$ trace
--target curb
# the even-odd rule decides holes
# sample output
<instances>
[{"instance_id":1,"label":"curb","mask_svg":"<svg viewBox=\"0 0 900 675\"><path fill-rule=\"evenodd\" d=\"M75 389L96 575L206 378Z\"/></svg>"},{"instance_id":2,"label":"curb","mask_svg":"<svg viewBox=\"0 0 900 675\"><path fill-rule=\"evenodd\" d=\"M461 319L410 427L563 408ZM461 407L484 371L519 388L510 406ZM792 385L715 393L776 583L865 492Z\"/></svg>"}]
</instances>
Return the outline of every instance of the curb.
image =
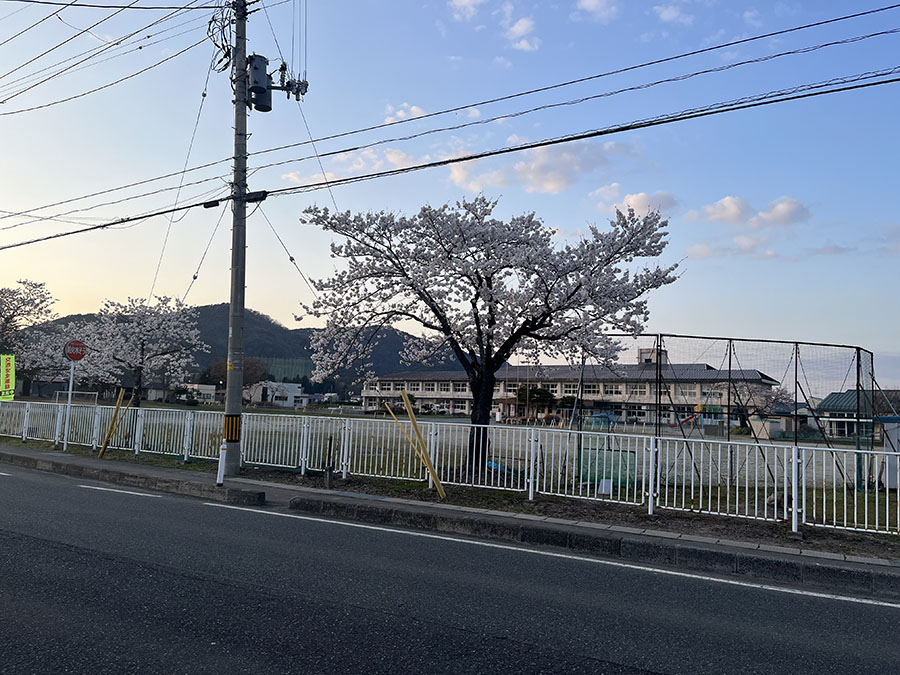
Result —
<instances>
[{"instance_id":1,"label":"curb","mask_svg":"<svg viewBox=\"0 0 900 675\"><path fill-rule=\"evenodd\" d=\"M203 498L208 500L248 506L260 506L265 504L265 492L228 487L222 487L202 482L136 474L113 468L102 468L0 451L0 462L21 467L132 487L136 487Z\"/></svg>"},{"instance_id":2,"label":"curb","mask_svg":"<svg viewBox=\"0 0 900 675\"><path fill-rule=\"evenodd\" d=\"M410 504L332 494L317 495L305 494L291 498L289 508L296 511L355 521L535 545L556 547L629 563L659 566L686 572L712 574L731 578L788 585L805 590L867 596L887 601L900 601L900 567L874 561L870 563L834 560L835 554L803 555L765 551L724 544L705 544L662 533L646 535L607 525L546 519L526 514L502 515L497 512L467 513L459 507L429 504L425 508Z\"/></svg>"}]
</instances>

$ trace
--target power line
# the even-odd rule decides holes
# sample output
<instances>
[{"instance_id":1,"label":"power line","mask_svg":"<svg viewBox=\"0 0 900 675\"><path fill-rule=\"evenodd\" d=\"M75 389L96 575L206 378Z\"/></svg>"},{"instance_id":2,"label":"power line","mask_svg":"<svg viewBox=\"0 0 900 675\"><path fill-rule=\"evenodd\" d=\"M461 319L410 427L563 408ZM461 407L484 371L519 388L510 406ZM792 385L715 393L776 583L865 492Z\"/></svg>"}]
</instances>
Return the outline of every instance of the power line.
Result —
<instances>
[{"instance_id":1,"label":"power line","mask_svg":"<svg viewBox=\"0 0 900 675\"><path fill-rule=\"evenodd\" d=\"M565 87L653 66L756 41L866 16L899 8L900 3L884 7L784 29L678 54L559 83L540 87L512 94L448 108L413 118L407 118L370 126L317 139L318 141L331 140L342 137L407 123L504 101ZM262 154L307 144L300 142L259 151L250 154Z\"/></svg>"},{"instance_id":2,"label":"power line","mask_svg":"<svg viewBox=\"0 0 900 675\"><path fill-rule=\"evenodd\" d=\"M380 178L532 149L652 127L693 119L837 93L852 91L900 82L900 76L876 81L787 95L780 95L787 90L769 92L728 102L656 117L617 126L502 148L465 156L446 159L383 172L377 172L328 182L333 186L342 185ZM199 202L87 227L0 246L0 251L34 244L50 240L113 227L203 206L208 207L233 198L226 196L212 202ZM322 189L327 185L319 183L267 191L267 196L279 196ZM796 86L795 90L825 86L821 83ZM870 77L864 73L840 79L848 81L852 78ZM884 72L900 73L900 65Z\"/></svg>"},{"instance_id":3,"label":"power line","mask_svg":"<svg viewBox=\"0 0 900 675\"><path fill-rule=\"evenodd\" d=\"M71 2L64 4L64 6L50 14L44 17L13 35L2 42L0 42L0 46L4 46L16 38L21 36L42 23L56 16L66 8L75 4L79 0L71 0ZM4 19L17 12L14 12L2 18ZM26 8L24 7L16 11L21 11Z\"/></svg>"},{"instance_id":4,"label":"power line","mask_svg":"<svg viewBox=\"0 0 900 675\"><path fill-rule=\"evenodd\" d=\"M6 116L29 112L54 106L75 100L106 89L136 77L167 62L176 58L205 42L205 38L185 48L178 52L167 57L136 72L96 88L59 100L27 108L12 111L0 112L0 116Z\"/></svg>"},{"instance_id":5,"label":"power line","mask_svg":"<svg viewBox=\"0 0 900 675\"><path fill-rule=\"evenodd\" d=\"M37 60L61 47L84 34L89 33L92 29L105 22L113 18L126 9L122 8L117 11L96 22L87 28L80 30L76 33L68 38L48 49L36 56L5 73L0 76L1 80L25 66L30 64ZM133 0L131 5L135 4L140 0Z\"/></svg>"},{"instance_id":6,"label":"power line","mask_svg":"<svg viewBox=\"0 0 900 675\"><path fill-rule=\"evenodd\" d=\"M156 25L172 18L180 13L180 11L174 11L168 15L136 30L114 42L110 42L95 52L53 74L14 93L6 97L0 104L4 104L16 97L52 80L68 71L101 54L118 46L121 41L130 39L135 35ZM199 0L192 0L191 4Z\"/></svg>"},{"instance_id":7,"label":"power line","mask_svg":"<svg viewBox=\"0 0 900 675\"><path fill-rule=\"evenodd\" d=\"M213 4L194 7L178 6L144 6L140 5L136 6L132 3L128 5L118 5L96 4L82 3L76 6L82 8L87 8L113 10L127 9L132 10L174 10L191 9L195 10L212 9L219 8L220 4ZM20 2L32 5L37 5L60 6L67 7L74 3L68 3L51 0L0 0L0 2Z\"/></svg>"},{"instance_id":8,"label":"power line","mask_svg":"<svg viewBox=\"0 0 900 675\"><path fill-rule=\"evenodd\" d=\"M900 3L794 27L716 45L702 49L678 54L587 77L538 88L501 97L445 109L414 118L410 118L356 129L311 140L279 146L250 153L252 155L260 155L318 142L326 141L450 113L470 108L550 90L685 58L763 39L862 17L900 8ZM183 172L173 172L159 176L32 208L21 213L26 214L157 181L176 176ZM197 171L231 161L230 157L188 168L187 172ZM417 137L422 134L416 134L411 136L394 139L385 142L396 142ZM279 162L258 166L256 170L285 163ZM269 8L284 4L290 0L264 5ZM448 127L443 130L451 130L455 127ZM1 220L10 216L0 216ZM297 159L288 161L301 161Z\"/></svg>"},{"instance_id":9,"label":"power line","mask_svg":"<svg viewBox=\"0 0 900 675\"><path fill-rule=\"evenodd\" d=\"M314 298L318 298L318 295L315 289L298 265L294 257L290 252L269 218L262 209L260 204L258 210L265 220L281 246L287 255L289 260L312 293Z\"/></svg>"},{"instance_id":10,"label":"power line","mask_svg":"<svg viewBox=\"0 0 900 675\"><path fill-rule=\"evenodd\" d=\"M900 82L900 78L892 78L878 81L798 94L784 95L780 92L771 92L753 97L744 97L733 101L680 112L616 126L506 147L460 157L456 157L385 171L344 178L333 181L277 189L268 191L268 196L274 196L319 190L327 186L339 186L379 178L398 175L415 171L506 154L609 135L693 119L791 101L889 84ZM793 89L829 86L821 82L811 85L802 85ZM882 71L879 75L900 72L900 66ZM864 74L841 79L849 81L855 78L876 76ZM765 99L776 94L777 98Z\"/></svg>"},{"instance_id":11,"label":"power line","mask_svg":"<svg viewBox=\"0 0 900 675\"><path fill-rule=\"evenodd\" d=\"M200 270L211 246L213 240L224 217L228 210L228 201L226 201L214 228L210 236L204 251L199 262L196 270L182 298L183 303L186 299L194 284L198 278Z\"/></svg>"},{"instance_id":12,"label":"power line","mask_svg":"<svg viewBox=\"0 0 900 675\"><path fill-rule=\"evenodd\" d=\"M214 47L214 51L211 57L202 92L198 109L185 158L184 167L186 169L189 162L207 93L210 76L213 70L217 48ZM170 233L174 219L174 213L170 216L161 250L148 297L152 298L158 278ZM183 170L173 205L177 207L183 185L185 174Z\"/></svg>"},{"instance_id":13,"label":"power line","mask_svg":"<svg viewBox=\"0 0 900 675\"><path fill-rule=\"evenodd\" d=\"M77 68L65 69L67 73L76 72L142 49L196 30L195 28L142 45L138 43L172 31L189 24L204 20L204 17L196 17L187 21L182 22L163 30L140 37L130 43L126 41L141 31L135 32L128 36L122 36L113 42L113 48L109 51L114 51L135 45L132 49L118 54L113 54L104 59ZM87 55L92 55L91 59L107 49L103 46L95 46L72 56L36 70L0 85L0 90L12 89L18 84L37 78L43 73ZM168 17L164 17L159 23L165 22L177 14L173 14ZM56 74L62 74L61 70Z\"/></svg>"}]
</instances>

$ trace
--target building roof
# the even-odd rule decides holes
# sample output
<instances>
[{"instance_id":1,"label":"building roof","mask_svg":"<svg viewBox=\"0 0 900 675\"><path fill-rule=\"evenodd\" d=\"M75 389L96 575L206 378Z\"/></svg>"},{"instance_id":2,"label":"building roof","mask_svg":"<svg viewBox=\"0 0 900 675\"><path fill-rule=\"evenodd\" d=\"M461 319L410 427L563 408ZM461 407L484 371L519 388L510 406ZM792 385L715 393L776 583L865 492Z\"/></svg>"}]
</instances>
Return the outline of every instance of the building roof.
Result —
<instances>
[{"instance_id":1,"label":"building roof","mask_svg":"<svg viewBox=\"0 0 900 675\"><path fill-rule=\"evenodd\" d=\"M872 407L872 402L874 398L874 410L876 415L893 415L900 407L900 390L886 390L874 392L867 390L859 390L859 397L855 388L840 392L833 392L826 396L816 408L816 412L820 413L825 412L856 414L858 404L862 415Z\"/></svg>"},{"instance_id":2,"label":"building roof","mask_svg":"<svg viewBox=\"0 0 900 675\"><path fill-rule=\"evenodd\" d=\"M540 366L504 366L497 373L497 381L542 382L579 381L580 368L563 365L544 365ZM612 368L596 365L586 365L584 372L584 382L601 382L615 380L629 382L655 382L657 377L657 364L616 364ZM662 382L729 382L729 371L717 369L707 364L663 364L660 368ZM459 370L447 371L405 371L380 375L374 379L383 380L453 381L464 382L468 380L465 372ZM732 369L730 373L730 381L753 382L777 387L779 382L758 370Z\"/></svg>"}]
</instances>

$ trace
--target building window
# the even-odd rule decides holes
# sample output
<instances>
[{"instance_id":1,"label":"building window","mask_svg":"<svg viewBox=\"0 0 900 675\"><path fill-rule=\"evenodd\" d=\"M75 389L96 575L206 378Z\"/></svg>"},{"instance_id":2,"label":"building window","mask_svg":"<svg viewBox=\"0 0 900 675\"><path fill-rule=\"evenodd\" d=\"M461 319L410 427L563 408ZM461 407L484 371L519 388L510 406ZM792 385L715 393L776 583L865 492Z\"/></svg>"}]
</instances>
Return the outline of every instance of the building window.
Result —
<instances>
[{"instance_id":1,"label":"building window","mask_svg":"<svg viewBox=\"0 0 900 675\"><path fill-rule=\"evenodd\" d=\"M420 383L418 382L408 382L407 385L407 391L411 392L415 392L420 391Z\"/></svg>"},{"instance_id":2,"label":"building window","mask_svg":"<svg viewBox=\"0 0 900 675\"><path fill-rule=\"evenodd\" d=\"M620 383L605 383L603 386L604 395L609 396L617 396L622 394L622 387Z\"/></svg>"},{"instance_id":3,"label":"building window","mask_svg":"<svg viewBox=\"0 0 900 675\"><path fill-rule=\"evenodd\" d=\"M599 383L583 383L583 392L585 396L598 396L601 392L601 388Z\"/></svg>"},{"instance_id":4,"label":"building window","mask_svg":"<svg viewBox=\"0 0 900 675\"><path fill-rule=\"evenodd\" d=\"M696 395L696 389L695 385L678 385L676 391L678 396L687 397L692 397Z\"/></svg>"},{"instance_id":5,"label":"building window","mask_svg":"<svg viewBox=\"0 0 900 675\"><path fill-rule=\"evenodd\" d=\"M435 383L433 382L427 382L423 383L423 391L428 392L434 392L435 390Z\"/></svg>"},{"instance_id":6,"label":"building window","mask_svg":"<svg viewBox=\"0 0 900 675\"><path fill-rule=\"evenodd\" d=\"M578 396L578 383L564 383L563 386L563 395L568 396Z\"/></svg>"},{"instance_id":7,"label":"building window","mask_svg":"<svg viewBox=\"0 0 900 675\"><path fill-rule=\"evenodd\" d=\"M451 391L451 387L450 383L446 382L441 382L439 383L438 384L438 390L441 392L449 392Z\"/></svg>"},{"instance_id":8,"label":"building window","mask_svg":"<svg viewBox=\"0 0 900 675\"><path fill-rule=\"evenodd\" d=\"M453 393L466 393L468 387L467 383L463 383L455 382L453 385Z\"/></svg>"},{"instance_id":9,"label":"building window","mask_svg":"<svg viewBox=\"0 0 900 675\"><path fill-rule=\"evenodd\" d=\"M633 396L646 396L648 392L648 387L646 383L636 383L634 384L628 384L626 388L628 395Z\"/></svg>"},{"instance_id":10,"label":"building window","mask_svg":"<svg viewBox=\"0 0 900 675\"><path fill-rule=\"evenodd\" d=\"M558 393L559 387L558 383L547 383L542 386L545 388L551 393L555 395Z\"/></svg>"}]
</instances>

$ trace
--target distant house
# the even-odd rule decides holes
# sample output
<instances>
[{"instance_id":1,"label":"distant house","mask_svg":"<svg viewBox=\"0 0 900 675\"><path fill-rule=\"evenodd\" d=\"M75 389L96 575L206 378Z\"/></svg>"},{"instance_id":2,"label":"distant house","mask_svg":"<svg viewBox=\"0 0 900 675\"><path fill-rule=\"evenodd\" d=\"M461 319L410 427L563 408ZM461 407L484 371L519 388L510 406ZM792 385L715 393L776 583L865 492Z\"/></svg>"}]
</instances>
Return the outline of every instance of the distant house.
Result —
<instances>
[{"instance_id":1,"label":"distant house","mask_svg":"<svg viewBox=\"0 0 900 675\"><path fill-rule=\"evenodd\" d=\"M900 408L900 390L880 390L874 391L856 388L840 392L832 392L815 407L815 413L827 436L837 438L853 437L857 435L857 428L861 434L871 433L873 423L877 423L880 418L895 416Z\"/></svg>"},{"instance_id":2,"label":"distant house","mask_svg":"<svg viewBox=\"0 0 900 675\"><path fill-rule=\"evenodd\" d=\"M263 381L244 388L244 397L252 405L258 405L290 409L307 407L310 402L310 396L304 393L302 385L297 383L286 383L270 381Z\"/></svg>"}]
</instances>

